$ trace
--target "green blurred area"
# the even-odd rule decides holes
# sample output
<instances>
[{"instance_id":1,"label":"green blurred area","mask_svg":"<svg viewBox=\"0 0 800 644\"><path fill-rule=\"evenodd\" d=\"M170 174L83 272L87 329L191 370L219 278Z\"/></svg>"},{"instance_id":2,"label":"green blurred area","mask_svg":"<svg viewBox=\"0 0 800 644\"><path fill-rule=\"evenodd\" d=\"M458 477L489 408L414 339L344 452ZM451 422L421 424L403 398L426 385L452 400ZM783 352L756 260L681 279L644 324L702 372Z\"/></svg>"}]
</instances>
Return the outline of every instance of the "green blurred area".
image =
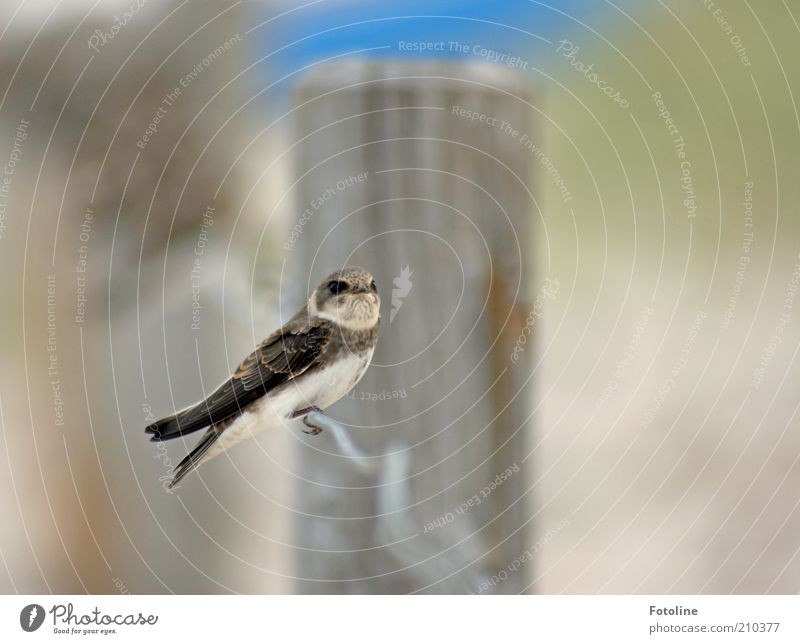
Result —
<instances>
[{"instance_id":1,"label":"green blurred area","mask_svg":"<svg viewBox=\"0 0 800 644\"><path fill-rule=\"evenodd\" d=\"M558 248L575 246L575 233L569 226L557 225L575 211L582 251L597 259L607 238L610 252L631 259L634 240L639 250L635 269L650 274L658 268L663 239L667 256L678 262L688 254L688 220L680 183L681 168L664 119L660 117L653 93L659 92L685 142L697 204L690 261L694 263L694 279L709 286L719 243L720 272L735 257L742 233L744 181L754 182L756 257L763 262L772 256L772 241L775 236L779 247L797 235L800 187L796 181L800 159L797 142L800 125L794 93L800 86L796 65L800 51L800 32L782 3L757 3L758 19L746 3L725 3L723 16L734 28L729 36L702 2L680 2L657 5L645 3L633 14L618 13L619 20L596 35L579 26L569 40L581 48L576 56L630 101L627 110L610 100L559 54L545 60L545 72L553 78L547 88L547 146L555 166L567 180L575 201L564 205L551 181L542 180L548 203L546 218ZM745 66L731 37L744 47L751 66Z\"/></svg>"}]
</instances>

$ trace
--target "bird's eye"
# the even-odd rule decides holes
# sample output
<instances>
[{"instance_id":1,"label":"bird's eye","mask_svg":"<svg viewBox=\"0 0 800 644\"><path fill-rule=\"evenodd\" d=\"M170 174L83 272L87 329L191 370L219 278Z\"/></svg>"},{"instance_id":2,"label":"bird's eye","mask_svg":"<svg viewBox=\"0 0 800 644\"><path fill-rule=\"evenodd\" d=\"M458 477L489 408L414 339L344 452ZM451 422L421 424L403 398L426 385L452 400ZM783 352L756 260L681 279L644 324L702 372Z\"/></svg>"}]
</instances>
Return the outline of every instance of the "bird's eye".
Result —
<instances>
[{"instance_id":1,"label":"bird's eye","mask_svg":"<svg viewBox=\"0 0 800 644\"><path fill-rule=\"evenodd\" d=\"M337 294L343 291L347 290L348 286L347 282L341 281L331 281L328 286L329 291L333 294Z\"/></svg>"},{"instance_id":2,"label":"bird's eye","mask_svg":"<svg viewBox=\"0 0 800 644\"><path fill-rule=\"evenodd\" d=\"M377 292L377 286L375 280L372 280L370 286L371 290L375 292Z\"/></svg>"}]
</instances>

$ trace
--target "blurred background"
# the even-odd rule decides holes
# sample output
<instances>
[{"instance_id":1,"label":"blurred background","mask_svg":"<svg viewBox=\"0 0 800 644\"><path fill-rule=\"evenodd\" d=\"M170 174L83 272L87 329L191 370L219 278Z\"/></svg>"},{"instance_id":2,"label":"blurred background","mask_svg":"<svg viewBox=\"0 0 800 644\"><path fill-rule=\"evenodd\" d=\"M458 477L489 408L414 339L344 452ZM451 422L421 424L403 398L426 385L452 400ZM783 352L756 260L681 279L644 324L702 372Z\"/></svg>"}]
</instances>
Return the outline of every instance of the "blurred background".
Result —
<instances>
[{"instance_id":1,"label":"blurred background","mask_svg":"<svg viewBox=\"0 0 800 644\"><path fill-rule=\"evenodd\" d=\"M0 590L8 593L793 593L800 591L800 446L797 289L800 284L800 118L797 105L800 3L737 0L653 2L439 2L134 0L66 3L10 0L0 11L0 280L3 292L0 376ZM375 274L382 297L382 333L372 366L351 394L328 410L378 472L364 472L329 432L307 437L296 424L239 445L167 491L170 471L197 439L147 443L144 425L195 401L224 380L255 344L291 316L327 273L355 263Z\"/></svg>"}]
</instances>

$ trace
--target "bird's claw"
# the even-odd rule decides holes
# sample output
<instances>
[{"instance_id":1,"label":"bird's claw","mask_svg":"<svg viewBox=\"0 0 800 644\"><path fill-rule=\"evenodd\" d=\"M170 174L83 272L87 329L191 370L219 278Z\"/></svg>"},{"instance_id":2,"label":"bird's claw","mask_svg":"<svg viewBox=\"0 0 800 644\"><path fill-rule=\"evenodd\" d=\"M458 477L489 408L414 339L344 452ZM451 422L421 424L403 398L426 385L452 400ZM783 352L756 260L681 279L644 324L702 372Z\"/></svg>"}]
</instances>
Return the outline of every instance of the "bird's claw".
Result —
<instances>
[{"instance_id":1,"label":"bird's claw","mask_svg":"<svg viewBox=\"0 0 800 644\"><path fill-rule=\"evenodd\" d=\"M303 417L303 423L310 429L302 429L303 432L310 435L317 435L322 432L322 429L310 423L307 417L311 412L315 412L322 413L322 410L315 406L312 406L298 411L293 414L291 418Z\"/></svg>"}]
</instances>

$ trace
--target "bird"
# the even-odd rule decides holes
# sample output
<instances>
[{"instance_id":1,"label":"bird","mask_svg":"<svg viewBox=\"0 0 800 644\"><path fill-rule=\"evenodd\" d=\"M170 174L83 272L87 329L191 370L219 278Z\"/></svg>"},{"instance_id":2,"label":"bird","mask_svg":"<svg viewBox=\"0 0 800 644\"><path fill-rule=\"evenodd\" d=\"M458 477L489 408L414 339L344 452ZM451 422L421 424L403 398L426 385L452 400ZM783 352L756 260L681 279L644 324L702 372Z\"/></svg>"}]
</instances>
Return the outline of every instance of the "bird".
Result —
<instances>
[{"instance_id":1,"label":"bird","mask_svg":"<svg viewBox=\"0 0 800 644\"><path fill-rule=\"evenodd\" d=\"M241 363L230 378L203 400L152 423L144 429L152 442L162 442L201 430L205 432L196 447L174 468L168 488L173 488L192 471L229 448L263 430L282 426L289 420L301 417L309 429L305 433L316 434L322 431L308 422L307 415L313 411L320 412L347 394L363 376L371 361L377 342L380 323L380 299L375 280L367 270L359 267L348 267L333 272L320 283L307 302L291 319L261 342Z\"/></svg>"}]
</instances>

